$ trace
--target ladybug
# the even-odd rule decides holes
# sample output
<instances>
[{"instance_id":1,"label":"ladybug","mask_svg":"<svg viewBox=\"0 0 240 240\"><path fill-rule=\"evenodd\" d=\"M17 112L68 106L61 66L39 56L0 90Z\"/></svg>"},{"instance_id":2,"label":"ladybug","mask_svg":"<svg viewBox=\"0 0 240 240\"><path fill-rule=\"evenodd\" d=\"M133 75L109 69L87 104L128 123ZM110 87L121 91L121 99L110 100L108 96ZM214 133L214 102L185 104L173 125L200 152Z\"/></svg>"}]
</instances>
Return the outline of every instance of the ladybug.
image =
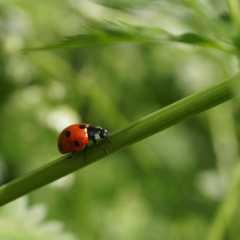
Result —
<instances>
[{"instance_id":1,"label":"ladybug","mask_svg":"<svg viewBox=\"0 0 240 240\"><path fill-rule=\"evenodd\" d=\"M78 124L74 124L69 126L62 131L59 136L58 141L58 148L61 154L70 153L72 153L69 159L71 159L75 152L83 148L84 146L84 159L86 162L86 153L88 145L88 140L92 140L95 145L104 151L107 156L109 154L107 150L105 148L98 144L97 140L101 138L107 139L108 142L112 142L111 141L109 137L108 131L104 129L99 126L92 126L89 124L84 123L80 123Z\"/></svg>"}]
</instances>

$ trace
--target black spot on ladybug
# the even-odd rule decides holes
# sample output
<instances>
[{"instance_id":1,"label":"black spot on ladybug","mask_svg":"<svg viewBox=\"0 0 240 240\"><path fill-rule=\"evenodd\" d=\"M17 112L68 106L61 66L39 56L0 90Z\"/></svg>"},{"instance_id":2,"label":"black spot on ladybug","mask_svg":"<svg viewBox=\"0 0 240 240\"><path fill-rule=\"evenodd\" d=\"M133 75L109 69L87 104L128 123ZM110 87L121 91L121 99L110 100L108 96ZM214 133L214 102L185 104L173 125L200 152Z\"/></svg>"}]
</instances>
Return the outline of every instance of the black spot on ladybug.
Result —
<instances>
[{"instance_id":1,"label":"black spot on ladybug","mask_svg":"<svg viewBox=\"0 0 240 240\"><path fill-rule=\"evenodd\" d=\"M79 146L79 142L76 140L74 140L74 144L75 146Z\"/></svg>"},{"instance_id":2,"label":"black spot on ladybug","mask_svg":"<svg viewBox=\"0 0 240 240\"><path fill-rule=\"evenodd\" d=\"M61 153L63 150L63 148L61 144L58 144L58 148Z\"/></svg>"},{"instance_id":3,"label":"black spot on ladybug","mask_svg":"<svg viewBox=\"0 0 240 240\"><path fill-rule=\"evenodd\" d=\"M71 133L68 129L65 133L65 134L68 138L71 134Z\"/></svg>"},{"instance_id":4,"label":"black spot on ladybug","mask_svg":"<svg viewBox=\"0 0 240 240\"><path fill-rule=\"evenodd\" d=\"M80 125L79 126L80 129L85 129L86 127L87 126L82 124Z\"/></svg>"}]
</instances>

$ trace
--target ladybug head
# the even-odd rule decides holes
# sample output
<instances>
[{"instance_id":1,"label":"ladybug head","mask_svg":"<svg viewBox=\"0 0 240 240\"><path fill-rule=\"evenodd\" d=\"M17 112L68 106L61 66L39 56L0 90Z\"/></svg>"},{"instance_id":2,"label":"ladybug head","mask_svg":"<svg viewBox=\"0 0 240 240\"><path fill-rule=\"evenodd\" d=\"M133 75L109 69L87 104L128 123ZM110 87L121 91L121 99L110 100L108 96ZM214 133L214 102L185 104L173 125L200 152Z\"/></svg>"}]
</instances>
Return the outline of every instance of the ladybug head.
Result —
<instances>
[{"instance_id":1,"label":"ladybug head","mask_svg":"<svg viewBox=\"0 0 240 240\"><path fill-rule=\"evenodd\" d=\"M108 131L104 129L101 129L100 133L99 134L100 138L104 138L108 140L107 141L111 142L111 140L110 140Z\"/></svg>"}]
</instances>

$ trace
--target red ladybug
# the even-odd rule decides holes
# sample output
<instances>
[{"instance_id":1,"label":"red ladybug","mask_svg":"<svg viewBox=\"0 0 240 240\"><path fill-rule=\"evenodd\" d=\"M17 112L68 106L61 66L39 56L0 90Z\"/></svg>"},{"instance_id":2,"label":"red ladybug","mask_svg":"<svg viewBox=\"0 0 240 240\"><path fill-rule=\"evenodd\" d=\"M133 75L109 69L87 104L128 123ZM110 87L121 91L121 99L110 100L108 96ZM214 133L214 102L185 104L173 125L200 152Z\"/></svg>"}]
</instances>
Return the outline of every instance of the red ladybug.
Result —
<instances>
[{"instance_id":1,"label":"red ladybug","mask_svg":"<svg viewBox=\"0 0 240 240\"><path fill-rule=\"evenodd\" d=\"M104 151L107 154L109 154L107 150L103 147L98 144L97 139L102 138L106 138L110 143L111 141L109 137L108 131L98 126L91 126L90 124L80 123L78 124L70 125L61 132L58 139L58 147L59 151L63 154L72 152L72 155L68 158L71 159L74 153L84 147L84 159L86 162L86 153L88 145L88 141L91 140L95 143L94 144Z\"/></svg>"}]
</instances>

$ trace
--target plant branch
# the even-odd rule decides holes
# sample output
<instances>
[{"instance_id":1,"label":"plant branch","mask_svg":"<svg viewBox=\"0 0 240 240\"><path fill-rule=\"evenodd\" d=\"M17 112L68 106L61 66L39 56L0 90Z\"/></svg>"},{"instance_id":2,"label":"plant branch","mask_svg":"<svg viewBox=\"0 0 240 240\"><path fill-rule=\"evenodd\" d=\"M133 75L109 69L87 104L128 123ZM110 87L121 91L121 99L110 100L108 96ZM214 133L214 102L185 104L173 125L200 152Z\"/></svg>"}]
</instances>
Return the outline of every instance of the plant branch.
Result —
<instances>
[{"instance_id":1,"label":"plant branch","mask_svg":"<svg viewBox=\"0 0 240 240\"><path fill-rule=\"evenodd\" d=\"M104 25L100 24L95 26L89 26L87 29L87 33L69 37L64 38L62 41L48 45L40 47L32 47L23 49L24 52L35 51L52 50L56 50L76 48L91 46L111 44L124 42L145 43L181 43L190 45L201 46L207 47L220 50L234 55L238 53L238 51L234 45L220 41L216 39L212 39L206 36L197 34L192 32L186 32L183 34L175 35L161 28L145 27L132 25L122 21L115 22L108 22L108 25Z\"/></svg>"},{"instance_id":2,"label":"plant branch","mask_svg":"<svg viewBox=\"0 0 240 240\"><path fill-rule=\"evenodd\" d=\"M240 72L228 79L206 89L183 99L149 115L135 122L120 130L113 132L110 137L113 141L111 144L106 141L101 142L102 146L106 147L111 154L163 130L206 110L207 110L232 98L237 94L233 89L237 89L238 82L240 81ZM63 156L35 170L0 187L0 206L12 201L26 194L43 186L69 174L77 170L87 166L100 159L105 157L104 153L91 144L87 156L87 162L85 163L83 159L83 151L77 152L71 160L68 160L68 156Z\"/></svg>"}]
</instances>

